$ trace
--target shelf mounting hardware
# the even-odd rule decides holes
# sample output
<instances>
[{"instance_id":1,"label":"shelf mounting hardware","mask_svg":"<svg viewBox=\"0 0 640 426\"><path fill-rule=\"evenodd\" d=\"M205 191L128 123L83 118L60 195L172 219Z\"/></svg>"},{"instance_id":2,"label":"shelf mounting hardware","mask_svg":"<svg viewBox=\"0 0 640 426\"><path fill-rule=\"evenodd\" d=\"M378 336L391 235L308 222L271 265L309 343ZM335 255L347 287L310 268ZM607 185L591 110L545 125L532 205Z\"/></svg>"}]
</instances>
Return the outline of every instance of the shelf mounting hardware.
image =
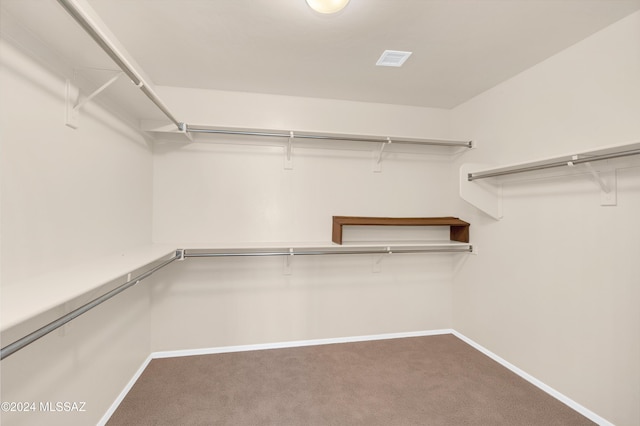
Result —
<instances>
[{"instance_id":1,"label":"shelf mounting hardware","mask_svg":"<svg viewBox=\"0 0 640 426\"><path fill-rule=\"evenodd\" d=\"M194 142L194 140L193 136L188 130L187 124L182 122L181 122L177 124L178 130L178 132L182 133L183 135L189 139L189 141Z\"/></svg>"},{"instance_id":2,"label":"shelf mounting hardware","mask_svg":"<svg viewBox=\"0 0 640 426\"><path fill-rule=\"evenodd\" d=\"M292 269L292 261L295 253L293 248L289 248L289 255L285 256L284 257L284 262L283 275L291 275Z\"/></svg>"},{"instance_id":3,"label":"shelf mounting hardware","mask_svg":"<svg viewBox=\"0 0 640 426\"><path fill-rule=\"evenodd\" d=\"M121 71L118 71L117 73L97 89L87 96L80 100L80 94L78 89L72 84L71 80L67 79L66 82L66 125L76 130L79 126L79 118L80 110L90 101L109 87L118 80L118 78L125 74Z\"/></svg>"},{"instance_id":4,"label":"shelf mounting hardware","mask_svg":"<svg viewBox=\"0 0 640 426\"><path fill-rule=\"evenodd\" d=\"M609 186L602 178L599 172L592 166L590 162L583 163L585 167L594 178L598 184L601 190L606 193L609 193L611 190ZM574 155L572 160L578 160L580 156ZM567 164L571 167L574 167L574 163L572 161Z\"/></svg>"},{"instance_id":5,"label":"shelf mounting hardware","mask_svg":"<svg viewBox=\"0 0 640 426\"><path fill-rule=\"evenodd\" d=\"M380 273L381 271L381 266L383 258L384 255L382 254L376 256L373 262L372 272L375 273Z\"/></svg>"},{"instance_id":6,"label":"shelf mounting hardware","mask_svg":"<svg viewBox=\"0 0 640 426\"><path fill-rule=\"evenodd\" d=\"M292 149L293 141L295 137L294 131L290 131L288 140L286 148L286 155L284 165L284 169L287 170L292 170L293 168Z\"/></svg>"},{"instance_id":7,"label":"shelf mounting hardware","mask_svg":"<svg viewBox=\"0 0 640 426\"><path fill-rule=\"evenodd\" d=\"M185 259L185 250L183 249L177 249L175 254L176 260L180 261L184 261Z\"/></svg>"},{"instance_id":8,"label":"shelf mounting hardware","mask_svg":"<svg viewBox=\"0 0 640 426\"><path fill-rule=\"evenodd\" d=\"M374 158L373 171L377 173L381 172L382 171L381 167L383 154L385 147L392 143L391 137L387 137L385 142L382 143L378 152L374 152Z\"/></svg>"},{"instance_id":9,"label":"shelf mounting hardware","mask_svg":"<svg viewBox=\"0 0 640 426\"><path fill-rule=\"evenodd\" d=\"M610 171L597 171L590 162L582 163L592 176L600 189L600 202L601 206L617 206L617 182L615 169ZM578 155L575 155L573 159L578 160Z\"/></svg>"}]
</instances>

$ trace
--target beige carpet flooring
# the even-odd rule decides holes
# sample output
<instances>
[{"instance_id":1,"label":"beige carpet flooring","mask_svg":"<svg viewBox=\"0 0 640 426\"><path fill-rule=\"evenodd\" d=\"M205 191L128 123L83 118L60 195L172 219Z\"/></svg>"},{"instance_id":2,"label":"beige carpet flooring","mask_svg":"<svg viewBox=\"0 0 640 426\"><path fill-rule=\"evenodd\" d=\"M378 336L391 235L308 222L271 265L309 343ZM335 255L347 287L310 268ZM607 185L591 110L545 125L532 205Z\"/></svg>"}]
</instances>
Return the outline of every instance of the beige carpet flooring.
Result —
<instances>
[{"instance_id":1,"label":"beige carpet flooring","mask_svg":"<svg viewBox=\"0 0 640 426\"><path fill-rule=\"evenodd\" d=\"M590 421L519 377L452 335L434 336L197 356L152 360L109 421L108 426L127 425L415 425L593 425Z\"/></svg>"}]
</instances>

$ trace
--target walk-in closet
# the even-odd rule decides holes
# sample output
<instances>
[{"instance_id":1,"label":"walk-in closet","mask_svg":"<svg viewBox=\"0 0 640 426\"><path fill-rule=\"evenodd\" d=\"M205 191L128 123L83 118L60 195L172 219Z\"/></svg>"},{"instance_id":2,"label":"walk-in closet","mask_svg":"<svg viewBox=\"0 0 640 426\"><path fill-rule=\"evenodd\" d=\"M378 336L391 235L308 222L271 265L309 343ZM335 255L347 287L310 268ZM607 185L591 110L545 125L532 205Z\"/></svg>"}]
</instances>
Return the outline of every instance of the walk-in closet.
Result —
<instances>
[{"instance_id":1,"label":"walk-in closet","mask_svg":"<svg viewBox=\"0 0 640 426\"><path fill-rule=\"evenodd\" d=\"M0 424L5 425L555 425L640 425L640 186L640 0L0 0Z\"/></svg>"}]
</instances>

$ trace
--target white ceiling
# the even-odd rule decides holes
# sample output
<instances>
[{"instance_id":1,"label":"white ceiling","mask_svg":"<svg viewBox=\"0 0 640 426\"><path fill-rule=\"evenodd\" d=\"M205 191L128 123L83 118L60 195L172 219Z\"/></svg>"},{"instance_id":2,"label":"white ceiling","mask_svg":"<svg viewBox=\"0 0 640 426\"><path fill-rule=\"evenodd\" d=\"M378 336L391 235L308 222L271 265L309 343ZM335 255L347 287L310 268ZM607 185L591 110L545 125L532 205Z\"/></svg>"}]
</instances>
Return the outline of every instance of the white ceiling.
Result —
<instances>
[{"instance_id":1,"label":"white ceiling","mask_svg":"<svg viewBox=\"0 0 640 426\"><path fill-rule=\"evenodd\" d=\"M87 0L155 84L162 85L363 101L446 108L454 107L639 9L640 0L352 0L345 10L333 17L313 13L303 0ZM60 8L54 0L0 0L10 12L46 40L76 57L91 57L82 51L91 40L71 43L78 35L78 29L66 29L75 24L70 18L57 23L53 17ZM413 51L412 55L402 68L375 67L375 62L385 49Z\"/></svg>"}]
</instances>

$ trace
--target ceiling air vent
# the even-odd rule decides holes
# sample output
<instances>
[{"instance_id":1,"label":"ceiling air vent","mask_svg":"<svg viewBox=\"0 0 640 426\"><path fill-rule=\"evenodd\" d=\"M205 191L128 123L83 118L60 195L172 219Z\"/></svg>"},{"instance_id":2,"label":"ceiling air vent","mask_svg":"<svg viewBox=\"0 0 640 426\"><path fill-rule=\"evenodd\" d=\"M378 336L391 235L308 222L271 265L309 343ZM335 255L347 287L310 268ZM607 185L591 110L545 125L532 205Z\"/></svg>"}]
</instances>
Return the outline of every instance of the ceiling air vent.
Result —
<instances>
[{"instance_id":1,"label":"ceiling air vent","mask_svg":"<svg viewBox=\"0 0 640 426\"><path fill-rule=\"evenodd\" d=\"M377 66L385 66L398 67L402 66L404 62L408 59L412 52L399 51L389 50L385 50L381 56L376 63Z\"/></svg>"}]
</instances>

